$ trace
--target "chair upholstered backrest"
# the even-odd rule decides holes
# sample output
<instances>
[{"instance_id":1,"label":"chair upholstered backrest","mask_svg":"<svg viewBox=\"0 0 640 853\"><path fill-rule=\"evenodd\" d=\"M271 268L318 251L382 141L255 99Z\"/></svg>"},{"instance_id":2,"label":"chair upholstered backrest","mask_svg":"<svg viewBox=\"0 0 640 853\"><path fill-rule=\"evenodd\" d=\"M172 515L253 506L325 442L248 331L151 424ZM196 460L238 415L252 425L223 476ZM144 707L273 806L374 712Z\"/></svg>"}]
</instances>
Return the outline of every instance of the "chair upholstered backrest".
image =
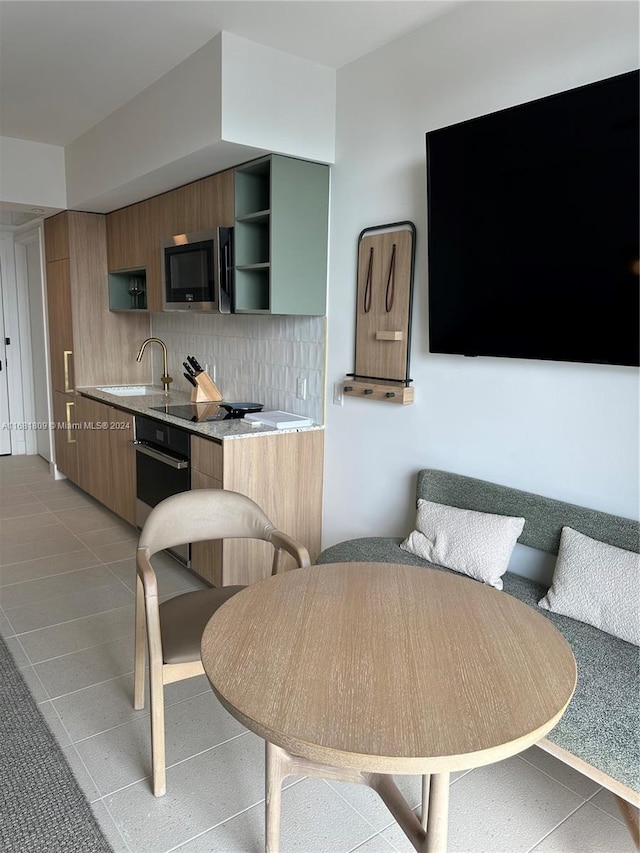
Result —
<instances>
[{"instance_id":1,"label":"chair upholstered backrest","mask_svg":"<svg viewBox=\"0 0 640 853\"><path fill-rule=\"evenodd\" d=\"M418 498L459 508L510 516L524 517L526 521L519 543L557 555L562 527L568 526L594 539L628 550L640 552L640 523L634 520L583 507L486 481L457 474L433 469L425 469L418 472L416 493Z\"/></svg>"},{"instance_id":2,"label":"chair upholstered backrest","mask_svg":"<svg viewBox=\"0 0 640 853\"><path fill-rule=\"evenodd\" d=\"M153 509L146 522L139 538L138 550L146 550L150 556L164 549L187 543L217 539L250 538L271 541L271 537L276 528L258 505L248 497L236 492L220 489L197 489L176 494L165 499Z\"/></svg>"}]
</instances>

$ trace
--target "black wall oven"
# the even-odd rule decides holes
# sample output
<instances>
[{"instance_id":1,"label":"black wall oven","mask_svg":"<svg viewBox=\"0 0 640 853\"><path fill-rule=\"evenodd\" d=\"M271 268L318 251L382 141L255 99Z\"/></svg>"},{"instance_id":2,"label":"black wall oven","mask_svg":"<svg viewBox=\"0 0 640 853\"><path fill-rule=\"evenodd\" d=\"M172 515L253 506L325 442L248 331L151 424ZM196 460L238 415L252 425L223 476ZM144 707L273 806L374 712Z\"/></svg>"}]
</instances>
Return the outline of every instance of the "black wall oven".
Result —
<instances>
[{"instance_id":1,"label":"black wall oven","mask_svg":"<svg viewBox=\"0 0 640 853\"><path fill-rule=\"evenodd\" d=\"M154 506L171 495L189 490L191 486L190 477L190 436L188 432L154 419L136 416L136 471L137 477L136 524L140 530ZM186 544L168 551L185 566L190 567L190 545Z\"/></svg>"}]
</instances>

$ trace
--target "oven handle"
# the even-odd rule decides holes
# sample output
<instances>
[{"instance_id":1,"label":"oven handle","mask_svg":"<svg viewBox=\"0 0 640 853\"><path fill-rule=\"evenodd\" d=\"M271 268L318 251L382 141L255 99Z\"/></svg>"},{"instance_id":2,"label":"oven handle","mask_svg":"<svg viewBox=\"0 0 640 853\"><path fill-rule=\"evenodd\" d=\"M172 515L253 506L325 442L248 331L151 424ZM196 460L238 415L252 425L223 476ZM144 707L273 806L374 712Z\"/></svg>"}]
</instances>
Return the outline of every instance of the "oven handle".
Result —
<instances>
[{"instance_id":1,"label":"oven handle","mask_svg":"<svg viewBox=\"0 0 640 853\"><path fill-rule=\"evenodd\" d=\"M181 470L189 467L189 461L166 454L139 441L132 442L136 451L155 459L175 469Z\"/></svg>"}]
</instances>

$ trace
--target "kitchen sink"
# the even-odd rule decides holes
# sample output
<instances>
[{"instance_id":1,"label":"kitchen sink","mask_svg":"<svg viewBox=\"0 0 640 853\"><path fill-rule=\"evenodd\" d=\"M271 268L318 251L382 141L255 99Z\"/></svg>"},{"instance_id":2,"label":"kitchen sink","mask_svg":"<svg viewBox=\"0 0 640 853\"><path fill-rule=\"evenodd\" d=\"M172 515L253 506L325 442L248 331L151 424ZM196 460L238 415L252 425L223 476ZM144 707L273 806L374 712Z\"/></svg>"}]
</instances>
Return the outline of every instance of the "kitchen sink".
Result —
<instances>
[{"instance_id":1,"label":"kitchen sink","mask_svg":"<svg viewBox=\"0 0 640 853\"><path fill-rule=\"evenodd\" d=\"M103 392L118 396L137 396L153 394L161 394L163 393L162 389L151 386L141 385L121 385L119 386L108 386L98 387L97 390Z\"/></svg>"}]
</instances>

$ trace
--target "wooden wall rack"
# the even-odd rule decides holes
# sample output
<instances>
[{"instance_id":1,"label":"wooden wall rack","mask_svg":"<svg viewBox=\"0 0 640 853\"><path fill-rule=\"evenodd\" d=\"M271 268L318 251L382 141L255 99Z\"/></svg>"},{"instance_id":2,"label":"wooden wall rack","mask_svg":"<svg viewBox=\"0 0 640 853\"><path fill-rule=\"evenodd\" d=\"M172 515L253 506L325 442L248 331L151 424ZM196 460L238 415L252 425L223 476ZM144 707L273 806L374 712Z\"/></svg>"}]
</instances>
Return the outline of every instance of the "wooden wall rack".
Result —
<instances>
[{"instance_id":1,"label":"wooden wall rack","mask_svg":"<svg viewBox=\"0 0 640 853\"><path fill-rule=\"evenodd\" d=\"M415 225L410 220L365 228L359 235L357 253L357 288L355 368L342 383L343 394L405 405L413 403L414 391L410 386L409 370L413 285L415 265Z\"/></svg>"}]
</instances>

